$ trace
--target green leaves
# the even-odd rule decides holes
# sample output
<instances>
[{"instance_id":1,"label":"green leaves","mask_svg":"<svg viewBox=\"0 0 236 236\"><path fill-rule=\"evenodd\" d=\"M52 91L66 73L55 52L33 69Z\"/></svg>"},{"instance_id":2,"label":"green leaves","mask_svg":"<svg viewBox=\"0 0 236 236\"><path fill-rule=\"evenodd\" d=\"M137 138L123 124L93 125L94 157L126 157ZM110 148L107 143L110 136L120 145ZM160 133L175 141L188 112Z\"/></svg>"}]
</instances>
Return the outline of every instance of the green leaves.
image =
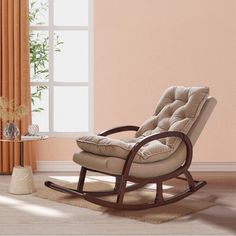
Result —
<instances>
[{"instance_id":1,"label":"green leaves","mask_svg":"<svg viewBox=\"0 0 236 236\"><path fill-rule=\"evenodd\" d=\"M42 78L47 79L49 75L48 66L48 58L49 48L48 41L48 37L45 37L45 35L41 35L40 33L35 33L31 32L30 35L30 64L33 71L33 75L32 79L37 76Z\"/></svg>"},{"instance_id":2,"label":"green leaves","mask_svg":"<svg viewBox=\"0 0 236 236\"><path fill-rule=\"evenodd\" d=\"M29 35L30 45L30 57L31 77L31 81L47 82L49 77L48 61L49 49L49 41L48 32L46 31L35 32L31 31ZM29 20L30 24L35 24L39 25L41 24L45 24L45 22L40 22L40 16L47 12L48 8L48 2L43 2L39 3L37 0L31 0L30 5L29 16ZM36 91L35 89L31 94L31 100L33 107L36 103L36 101L41 101L43 92L49 88L46 86L41 85L36 87ZM61 52L61 46L64 42L60 40L58 35L54 34L54 52ZM33 108L32 112L40 112L45 109L41 107Z\"/></svg>"},{"instance_id":3,"label":"green leaves","mask_svg":"<svg viewBox=\"0 0 236 236\"><path fill-rule=\"evenodd\" d=\"M35 24L40 25L45 24L45 22L41 22L40 19L40 15L45 12L47 12L48 6L48 2L44 2L38 3L37 0L32 1L32 0L30 1L29 12L29 20L30 24Z\"/></svg>"},{"instance_id":4,"label":"green leaves","mask_svg":"<svg viewBox=\"0 0 236 236\"><path fill-rule=\"evenodd\" d=\"M48 88L47 86L39 85L41 86L37 86L35 91L31 93L31 102L33 106L35 105L36 101L36 100L40 100L42 99L42 95L43 91L47 90ZM40 112L44 110L44 108L40 107L33 109L32 112Z\"/></svg>"},{"instance_id":5,"label":"green leaves","mask_svg":"<svg viewBox=\"0 0 236 236\"><path fill-rule=\"evenodd\" d=\"M37 109L33 109L32 112L40 112L44 110L43 108L35 108Z\"/></svg>"}]
</instances>

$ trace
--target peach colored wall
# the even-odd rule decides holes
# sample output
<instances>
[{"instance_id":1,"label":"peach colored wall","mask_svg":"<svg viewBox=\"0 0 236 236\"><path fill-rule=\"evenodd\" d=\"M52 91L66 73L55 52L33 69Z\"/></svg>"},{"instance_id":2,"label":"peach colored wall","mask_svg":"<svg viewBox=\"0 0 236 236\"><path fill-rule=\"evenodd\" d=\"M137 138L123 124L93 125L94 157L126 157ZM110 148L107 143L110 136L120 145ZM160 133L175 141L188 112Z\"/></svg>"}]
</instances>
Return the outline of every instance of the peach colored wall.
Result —
<instances>
[{"instance_id":1,"label":"peach colored wall","mask_svg":"<svg viewBox=\"0 0 236 236\"><path fill-rule=\"evenodd\" d=\"M68 160L72 160L72 157L74 153L78 150L76 145L75 138L50 138L47 140L41 141L33 144L36 160L40 160L47 161L45 160L53 161L51 160L59 161Z\"/></svg>"},{"instance_id":2,"label":"peach colored wall","mask_svg":"<svg viewBox=\"0 0 236 236\"><path fill-rule=\"evenodd\" d=\"M233 148L236 144L235 140L236 134L236 41L236 1L231 0L105 0L94 0L94 110L95 132L114 126L126 124L135 124L140 125L142 121L153 113L159 97L165 88L172 85L183 85L187 86L204 85L209 86L211 90L211 95L217 97L218 103L213 115L195 147L195 154L194 161L207 162L232 162L236 161ZM74 143L74 139L57 139L39 145L39 160L71 160L72 154L77 148ZM51 146L56 144L56 149Z\"/></svg>"}]
</instances>

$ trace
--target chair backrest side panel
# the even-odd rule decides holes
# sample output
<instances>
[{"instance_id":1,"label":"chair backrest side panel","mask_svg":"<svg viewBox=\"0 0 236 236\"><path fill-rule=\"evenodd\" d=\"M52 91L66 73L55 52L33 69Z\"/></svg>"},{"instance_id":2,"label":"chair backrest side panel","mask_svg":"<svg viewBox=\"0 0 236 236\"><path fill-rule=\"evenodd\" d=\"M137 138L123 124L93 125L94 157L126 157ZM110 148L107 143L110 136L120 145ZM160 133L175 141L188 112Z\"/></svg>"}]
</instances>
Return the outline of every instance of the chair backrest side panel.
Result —
<instances>
[{"instance_id":1,"label":"chair backrest side panel","mask_svg":"<svg viewBox=\"0 0 236 236\"><path fill-rule=\"evenodd\" d=\"M217 104L217 100L213 97L209 97L206 101L199 115L199 116L193 125L188 133L188 135L193 145L195 144L197 140L205 126L216 105Z\"/></svg>"}]
</instances>

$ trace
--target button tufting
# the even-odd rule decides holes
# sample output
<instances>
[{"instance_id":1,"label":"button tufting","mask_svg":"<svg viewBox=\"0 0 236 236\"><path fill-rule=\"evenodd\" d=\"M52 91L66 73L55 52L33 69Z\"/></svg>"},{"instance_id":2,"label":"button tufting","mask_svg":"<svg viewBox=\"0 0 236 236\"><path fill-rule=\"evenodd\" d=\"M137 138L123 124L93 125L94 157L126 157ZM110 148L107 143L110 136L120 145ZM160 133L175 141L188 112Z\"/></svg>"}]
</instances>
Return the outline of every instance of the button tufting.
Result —
<instances>
[{"instance_id":1,"label":"button tufting","mask_svg":"<svg viewBox=\"0 0 236 236\"><path fill-rule=\"evenodd\" d=\"M186 119L191 119L194 115L191 114L192 110L189 109L190 105L188 104L193 104L192 93L190 96L189 89L190 88L176 87L172 87L166 91L166 93L162 98L160 103L157 108L155 113L154 114L156 117L155 122L152 123L153 125L152 133L156 133L174 129L178 129L178 127L182 128L181 124L186 123ZM146 123L143 130L151 129L152 127ZM193 94L198 99L197 95Z\"/></svg>"}]
</instances>

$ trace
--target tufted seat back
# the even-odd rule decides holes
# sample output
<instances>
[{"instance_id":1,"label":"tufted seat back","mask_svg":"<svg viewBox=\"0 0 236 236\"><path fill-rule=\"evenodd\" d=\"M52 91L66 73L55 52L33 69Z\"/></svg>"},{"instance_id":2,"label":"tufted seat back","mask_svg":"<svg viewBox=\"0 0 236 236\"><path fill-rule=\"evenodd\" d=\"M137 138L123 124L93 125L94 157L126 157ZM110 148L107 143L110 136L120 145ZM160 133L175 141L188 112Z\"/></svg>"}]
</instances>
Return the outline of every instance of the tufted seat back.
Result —
<instances>
[{"instance_id":1,"label":"tufted seat back","mask_svg":"<svg viewBox=\"0 0 236 236\"><path fill-rule=\"evenodd\" d=\"M184 87L176 86L174 87L169 87L163 94L160 99L154 115L149 118L142 124L140 128L136 133L136 137L144 137L152 134L159 133L167 131L179 131L187 134L193 124L198 116L208 96L209 92L209 88L205 87ZM168 146L176 146L175 142L181 141L177 138L166 138L159 141Z\"/></svg>"}]
</instances>

